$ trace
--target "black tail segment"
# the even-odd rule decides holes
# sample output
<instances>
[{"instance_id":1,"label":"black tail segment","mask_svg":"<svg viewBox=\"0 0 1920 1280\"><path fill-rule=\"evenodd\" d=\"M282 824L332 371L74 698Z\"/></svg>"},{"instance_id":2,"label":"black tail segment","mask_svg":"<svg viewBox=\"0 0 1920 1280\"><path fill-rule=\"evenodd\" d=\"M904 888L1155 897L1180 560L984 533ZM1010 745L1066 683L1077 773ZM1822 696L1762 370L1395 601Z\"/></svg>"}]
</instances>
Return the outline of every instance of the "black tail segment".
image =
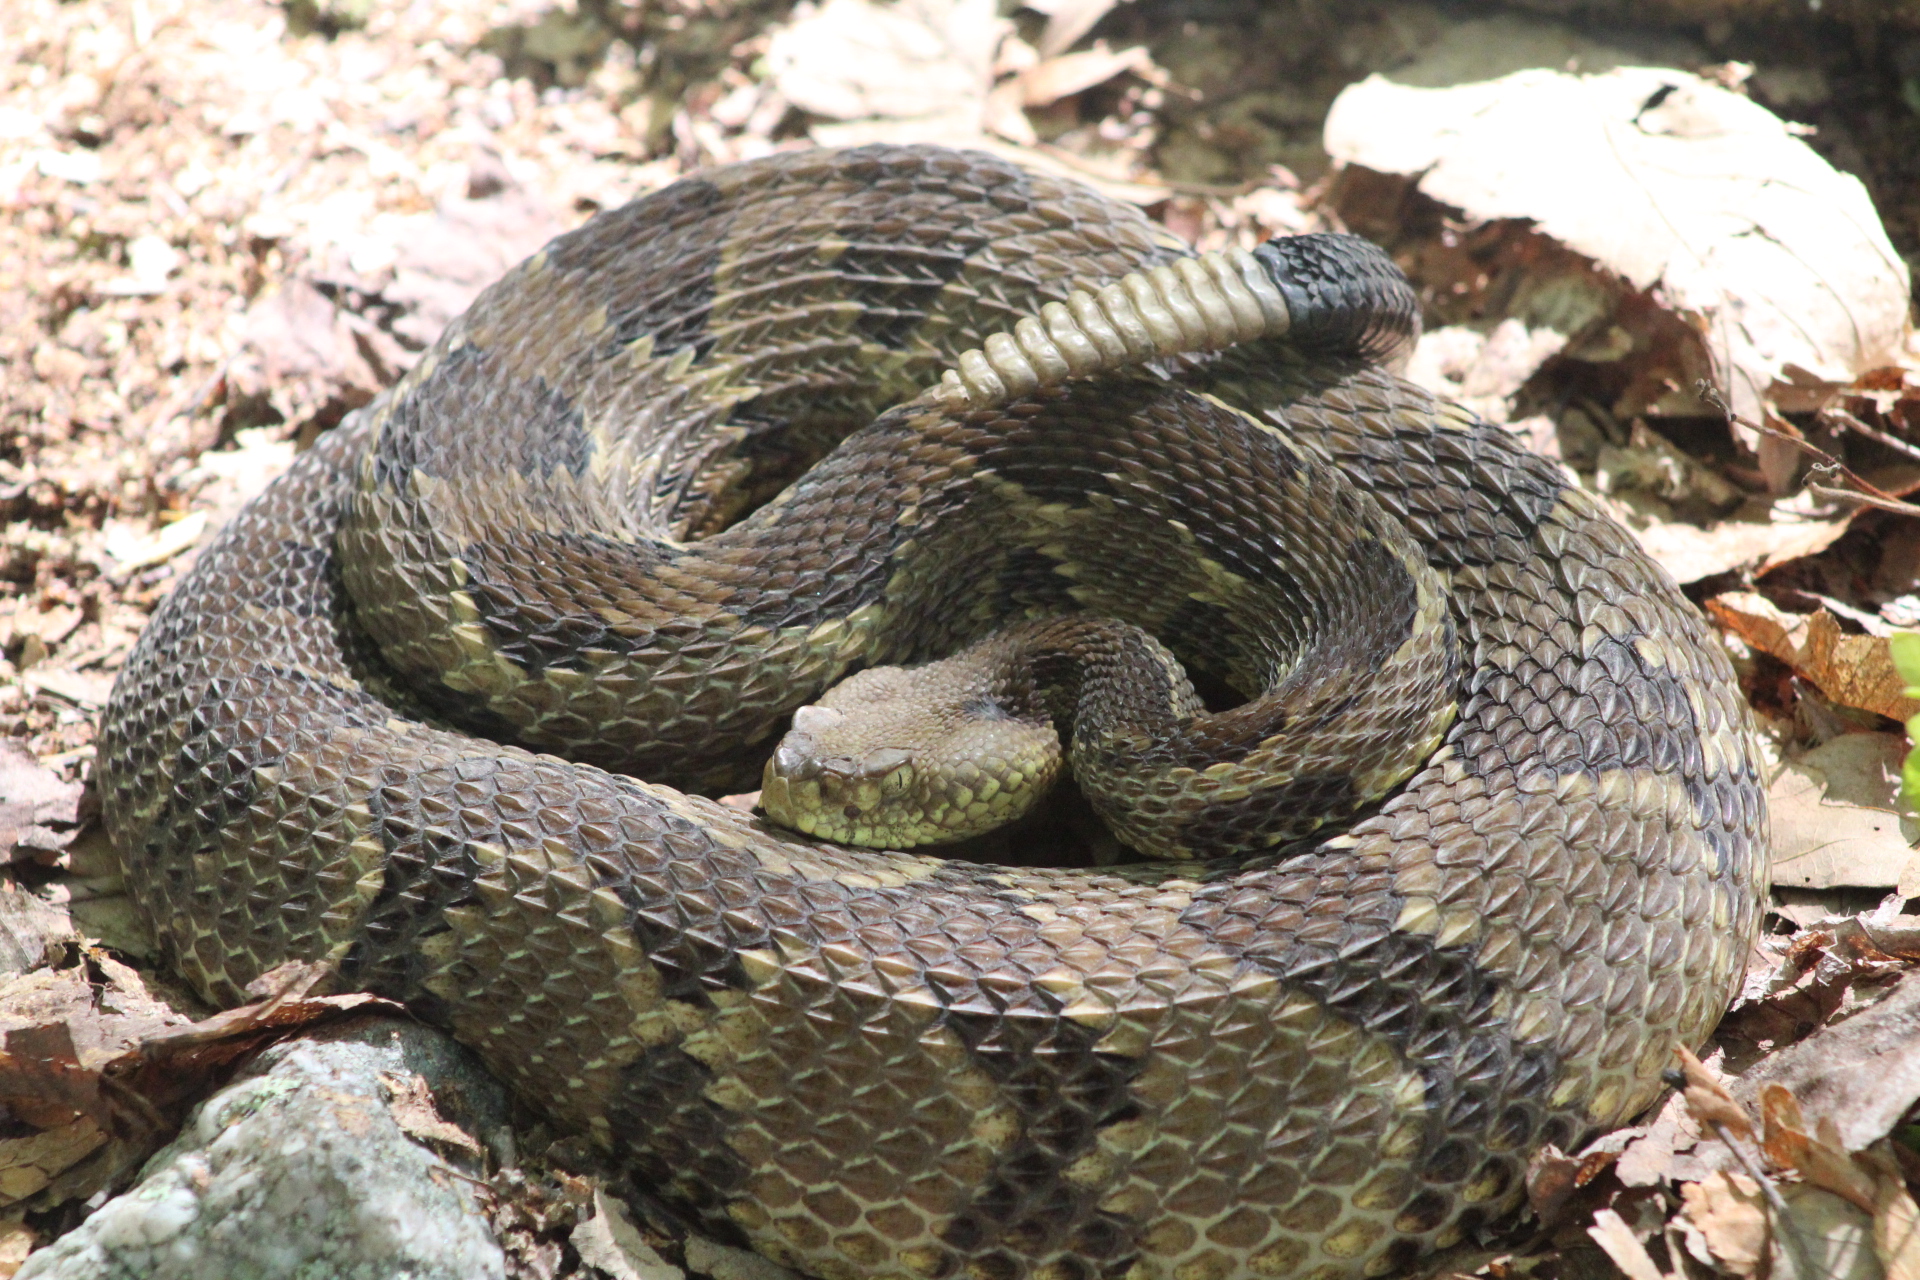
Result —
<instances>
[{"instance_id":1,"label":"black tail segment","mask_svg":"<svg viewBox=\"0 0 1920 1280\"><path fill-rule=\"evenodd\" d=\"M1383 249L1361 237L1347 234L1319 233L1273 239L1255 248L1252 253L1285 300L1291 318L1285 340L1300 350L1353 355L1369 363L1386 361L1410 350L1420 333L1420 309L1417 296L1403 273Z\"/></svg>"}]
</instances>

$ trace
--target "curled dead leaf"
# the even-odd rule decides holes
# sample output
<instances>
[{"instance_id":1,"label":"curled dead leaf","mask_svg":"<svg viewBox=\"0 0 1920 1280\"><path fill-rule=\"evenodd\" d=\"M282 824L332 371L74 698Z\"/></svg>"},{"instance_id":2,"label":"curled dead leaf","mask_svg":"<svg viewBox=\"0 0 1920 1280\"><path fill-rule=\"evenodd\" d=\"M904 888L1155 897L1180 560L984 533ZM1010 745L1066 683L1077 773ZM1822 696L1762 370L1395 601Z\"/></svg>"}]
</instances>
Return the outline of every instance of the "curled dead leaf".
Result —
<instances>
[{"instance_id":1,"label":"curled dead leaf","mask_svg":"<svg viewBox=\"0 0 1920 1280\"><path fill-rule=\"evenodd\" d=\"M1770 1235L1765 1199L1758 1182L1744 1175L1715 1172L1700 1182L1682 1184L1683 1215L1701 1232L1710 1251L1726 1270L1737 1276L1755 1276L1767 1258Z\"/></svg>"},{"instance_id":2,"label":"curled dead leaf","mask_svg":"<svg viewBox=\"0 0 1920 1280\"><path fill-rule=\"evenodd\" d=\"M264 1000L193 1023L149 995L137 973L103 951L78 947L67 967L37 969L0 985L0 1106L20 1130L0 1138L0 1208L31 1198L37 1208L88 1197L150 1154L178 1122L185 1109L223 1079L226 1068L284 1032L363 1007L398 1009L390 1003L368 995L317 997L306 993L332 973L325 965L289 965L273 972Z\"/></svg>"},{"instance_id":3,"label":"curled dead leaf","mask_svg":"<svg viewBox=\"0 0 1920 1280\"><path fill-rule=\"evenodd\" d=\"M1611 1209L1600 1209L1594 1216L1594 1225L1587 1230L1591 1237L1629 1280L1667 1280L1639 1238L1618 1213Z\"/></svg>"},{"instance_id":4,"label":"curled dead leaf","mask_svg":"<svg viewBox=\"0 0 1920 1280\"><path fill-rule=\"evenodd\" d=\"M1920 859L1908 843L1908 830L1900 812L1899 787L1907 745L1903 736L1891 733L1846 733L1808 751L1793 753L1781 763L1768 782L1768 807L1772 823L1775 885L1822 889L1841 887L1875 888L1896 885L1920 873Z\"/></svg>"},{"instance_id":5,"label":"curled dead leaf","mask_svg":"<svg viewBox=\"0 0 1920 1280\"><path fill-rule=\"evenodd\" d=\"M1845 634L1832 614L1822 609L1810 615L1789 614L1754 592L1721 594L1706 601L1706 608L1716 621L1757 649L1779 660L1816 685L1830 700L1902 721L1920 712L1920 703L1904 696L1905 683L1895 669L1885 637Z\"/></svg>"},{"instance_id":6,"label":"curled dead leaf","mask_svg":"<svg viewBox=\"0 0 1920 1280\"><path fill-rule=\"evenodd\" d=\"M1576 1194L1592 1185L1618 1158L1618 1152L1604 1150L1588 1152L1578 1157L1569 1156L1550 1143L1533 1157L1527 1170L1526 1183L1529 1204L1543 1228L1551 1229L1565 1219Z\"/></svg>"},{"instance_id":7,"label":"curled dead leaf","mask_svg":"<svg viewBox=\"0 0 1920 1280\"><path fill-rule=\"evenodd\" d=\"M1770 1274L1771 1280L1886 1280L1874 1247L1872 1217L1850 1201L1817 1185L1787 1184L1780 1189L1787 1209L1776 1229Z\"/></svg>"},{"instance_id":8,"label":"curled dead leaf","mask_svg":"<svg viewBox=\"0 0 1920 1280\"><path fill-rule=\"evenodd\" d=\"M1760 1098L1763 1126L1762 1150L1777 1167L1797 1170L1808 1182L1840 1195L1870 1213L1875 1209L1876 1193L1872 1176L1859 1166L1840 1143L1838 1132L1830 1119L1823 1116L1810 1135L1799 1105L1789 1090L1776 1083L1762 1088Z\"/></svg>"},{"instance_id":9,"label":"curled dead leaf","mask_svg":"<svg viewBox=\"0 0 1920 1280\"><path fill-rule=\"evenodd\" d=\"M1889 1280L1920 1280L1920 1209L1909 1189L1899 1163L1893 1155L1889 1140L1883 1139L1856 1156L1857 1162L1871 1173L1875 1184L1874 1247Z\"/></svg>"},{"instance_id":10,"label":"curled dead leaf","mask_svg":"<svg viewBox=\"0 0 1920 1280\"><path fill-rule=\"evenodd\" d=\"M1117 52L1110 49L1101 41L1092 49L1064 54L1043 61L1025 71L1018 77L1023 107L1042 107L1092 88L1126 72L1147 72L1154 66L1144 46L1136 46Z\"/></svg>"},{"instance_id":11,"label":"curled dead leaf","mask_svg":"<svg viewBox=\"0 0 1920 1280\"><path fill-rule=\"evenodd\" d=\"M441 1151L478 1160L484 1156L483 1148L465 1130L442 1117L434 1101L431 1088L423 1075L409 1073L382 1073L380 1078L387 1095L388 1109L401 1129L417 1141Z\"/></svg>"},{"instance_id":12,"label":"curled dead leaf","mask_svg":"<svg viewBox=\"0 0 1920 1280\"><path fill-rule=\"evenodd\" d=\"M1495 80L1432 87L1412 82L1409 68L1372 77L1343 91L1327 117L1324 143L1332 156L1383 173L1415 175L1420 191L1477 219L1528 218L1545 233L1649 291L1697 332L1736 411L1752 418L1769 402L1790 410L1867 370L1892 362L1907 335L1908 276L1859 180L1838 172L1757 102L1684 73L1643 66L1622 66L1591 76L1530 68Z\"/></svg>"},{"instance_id":13,"label":"curled dead leaf","mask_svg":"<svg viewBox=\"0 0 1920 1280\"><path fill-rule=\"evenodd\" d=\"M56 773L44 766L15 739L0 740L0 860L11 860L17 853L26 857L56 854L77 834L82 784L63 782Z\"/></svg>"},{"instance_id":14,"label":"curled dead leaf","mask_svg":"<svg viewBox=\"0 0 1920 1280\"><path fill-rule=\"evenodd\" d=\"M1751 1121L1724 1085L1712 1075L1700 1060L1684 1046L1676 1046L1675 1050L1684 1078L1683 1097L1690 1112L1705 1129L1721 1129L1732 1136L1750 1139L1754 1136Z\"/></svg>"}]
</instances>

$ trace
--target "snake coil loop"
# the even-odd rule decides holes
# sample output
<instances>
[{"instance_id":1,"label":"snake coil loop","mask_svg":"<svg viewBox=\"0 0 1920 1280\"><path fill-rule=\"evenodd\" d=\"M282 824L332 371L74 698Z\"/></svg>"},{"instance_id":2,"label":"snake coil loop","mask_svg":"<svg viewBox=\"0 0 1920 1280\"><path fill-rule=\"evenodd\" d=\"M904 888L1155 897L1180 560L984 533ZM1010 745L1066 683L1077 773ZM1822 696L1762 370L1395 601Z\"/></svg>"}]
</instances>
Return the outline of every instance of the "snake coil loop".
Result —
<instances>
[{"instance_id":1,"label":"snake coil loop","mask_svg":"<svg viewBox=\"0 0 1920 1280\"><path fill-rule=\"evenodd\" d=\"M1411 337L1417 307L1386 255L1349 236L1307 236L1199 259L1135 208L982 153L880 145L782 153L693 175L561 236L486 291L396 385L322 437L205 548L127 657L102 720L94 781L127 885L167 962L208 999L234 1004L264 972L304 959L444 1026L553 1121L722 1233L825 1280L1364 1280L1429 1271L1442 1251L1484 1245L1525 1207L1529 1155L1629 1119L1658 1094L1675 1045L1700 1045L1737 987L1768 888L1765 768L1731 661L1695 605L1558 465L1380 366ZM1071 751L1150 758L1160 772L1123 798L1186 849L1254 849L1207 861L1102 867L1001 865L799 838L709 796L748 789L787 726L820 739L792 774L841 773L851 802L904 782L897 742L830 746L820 701L848 675L949 656L1011 627L1109 618L1139 631L1062 637L1080 648L1162 641L1169 660L1122 688L1177 720L1179 735L1075 727ZM1444 712L1439 747L1384 748L1412 704ZM1271 848L1271 820L1312 807L1351 815L1300 842ZM958 691L975 719L1025 715L1014 693ZM1283 725L1249 711L1265 688L1287 693ZM1174 659L1211 692L1175 688Z\"/></svg>"}]
</instances>

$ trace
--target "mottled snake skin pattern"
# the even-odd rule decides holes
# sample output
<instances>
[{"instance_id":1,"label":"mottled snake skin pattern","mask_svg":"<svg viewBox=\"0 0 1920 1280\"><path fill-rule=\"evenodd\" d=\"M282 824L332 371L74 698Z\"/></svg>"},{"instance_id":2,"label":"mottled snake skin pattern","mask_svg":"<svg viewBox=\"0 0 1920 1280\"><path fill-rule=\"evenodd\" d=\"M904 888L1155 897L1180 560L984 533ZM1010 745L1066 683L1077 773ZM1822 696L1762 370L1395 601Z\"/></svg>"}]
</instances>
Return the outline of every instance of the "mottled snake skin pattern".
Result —
<instances>
[{"instance_id":1,"label":"mottled snake skin pattern","mask_svg":"<svg viewBox=\"0 0 1920 1280\"><path fill-rule=\"evenodd\" d=\"M783 155L690 178L559 238L485 294L398 385L307 452L211 544L147 629L112 693L94 775L127 877L173 965L216 1002L287 959L330 960L342 986L392 995L474 1048L500 1077L729 1238L818 1277L1189 1280L1410 1275L1514 1222L1530 1153L1624 1121L1655 1097L1675 1047L1705 1038L1739 979L1768 884L1767 817L1748 713L1718 641L1664 573L1552 465L1466 413L1354 356L1269 339L962 414L906 404L961 352L1051 300L1185 251L1130 208L982 154L887 147ZM1022 869L809 842L700 795L750 782L790 713L858 664L924 658L991 631L996 619L1107 605L1112 581L1145 578L1157 596L1126 609L1193 667L1236 679L1237 598L1306 610L1251 537L1279 492L1321 514L1338 548L1345 513L1388 513L1440 580L1458 659L1456 718L1414 776L1339 834L1234 860L1107 869Z\"/></svg>"}]
</instances>

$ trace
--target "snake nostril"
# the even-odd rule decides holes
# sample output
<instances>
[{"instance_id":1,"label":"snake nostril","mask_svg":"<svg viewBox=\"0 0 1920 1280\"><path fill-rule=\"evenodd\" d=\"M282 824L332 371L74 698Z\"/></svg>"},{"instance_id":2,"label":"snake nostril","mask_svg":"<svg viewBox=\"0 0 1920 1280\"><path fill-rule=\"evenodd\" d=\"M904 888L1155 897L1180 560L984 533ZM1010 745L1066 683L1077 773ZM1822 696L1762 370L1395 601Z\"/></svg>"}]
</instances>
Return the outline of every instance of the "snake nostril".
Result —
<instances>
[{"instance_id":1,"label":"snake nostril","mask_svg":"<svg viewBox=\"0 0 1920 1280\"><path fill-rule=\"evenodd\" d=\"M782 742L776 750L773 760L774 772L781 777L796 780L808 780L818 778L822 772L820 763L812 754L813 741L802 736L798 741L791 740Z\"/></svg>"}]
</instances>

